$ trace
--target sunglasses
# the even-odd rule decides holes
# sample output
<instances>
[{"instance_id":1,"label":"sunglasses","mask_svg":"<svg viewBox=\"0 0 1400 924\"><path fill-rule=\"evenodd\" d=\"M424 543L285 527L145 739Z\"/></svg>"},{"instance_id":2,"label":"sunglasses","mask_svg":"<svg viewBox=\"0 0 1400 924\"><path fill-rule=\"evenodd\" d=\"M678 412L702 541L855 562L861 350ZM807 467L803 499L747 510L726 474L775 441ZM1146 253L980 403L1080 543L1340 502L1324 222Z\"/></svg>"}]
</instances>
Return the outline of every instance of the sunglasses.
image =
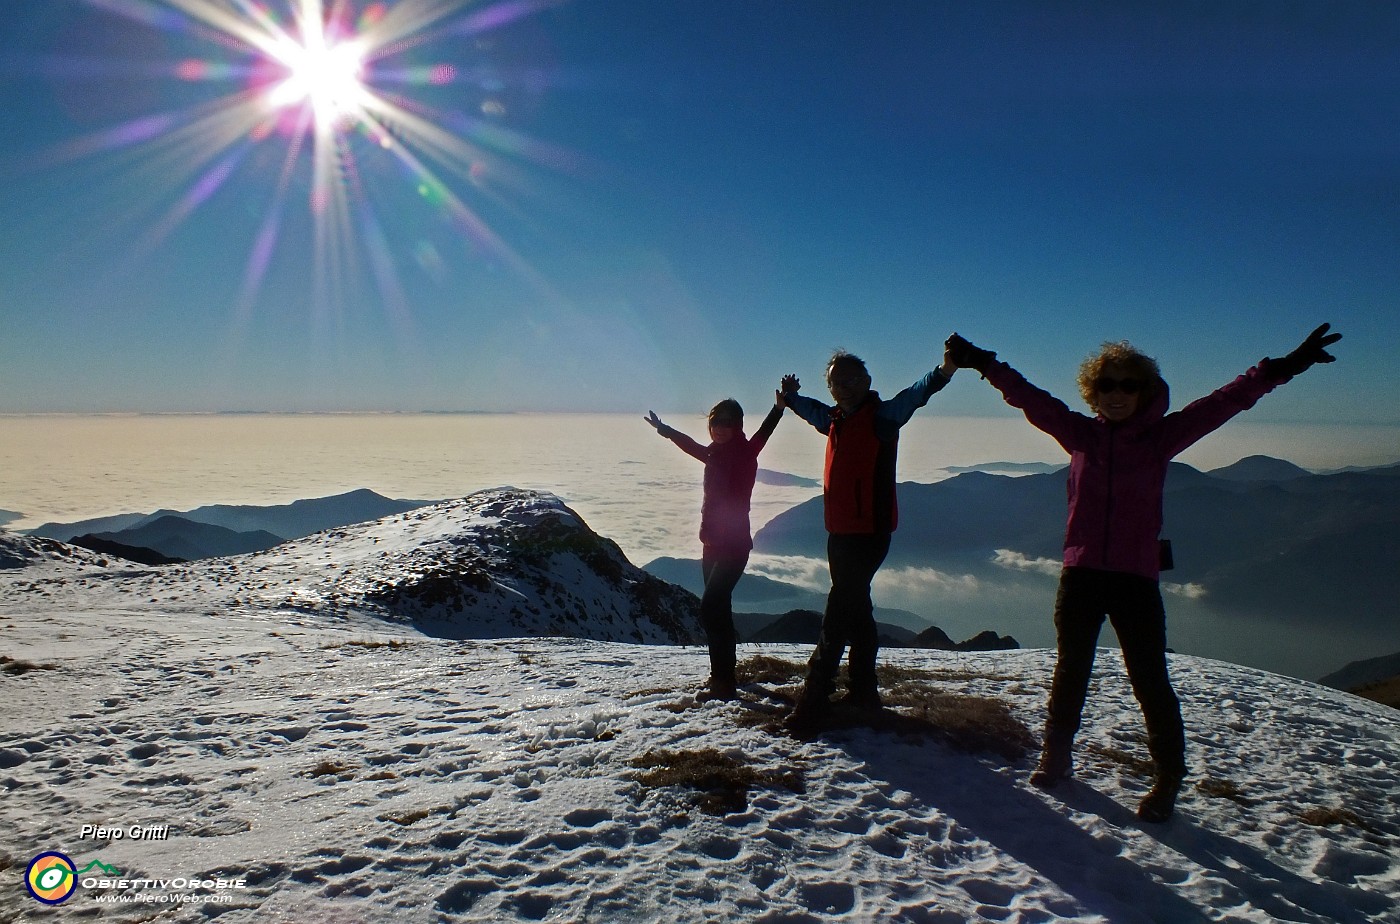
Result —
<instances>
[{"instance_id":1,"label":"sunglasses","mask_svg":"<svg viewBox=\"0 0 1400 924\"><path fill-rule=\"evenodd\" d=\"M1135 395L1141 391L1143 383L1135 379L1116 379L1105 376L1100 376L1093 381L1096 392L1103 394L1110 394L1116 391L1120 391L1126 395Z\"/></svg>"}]
</instances>

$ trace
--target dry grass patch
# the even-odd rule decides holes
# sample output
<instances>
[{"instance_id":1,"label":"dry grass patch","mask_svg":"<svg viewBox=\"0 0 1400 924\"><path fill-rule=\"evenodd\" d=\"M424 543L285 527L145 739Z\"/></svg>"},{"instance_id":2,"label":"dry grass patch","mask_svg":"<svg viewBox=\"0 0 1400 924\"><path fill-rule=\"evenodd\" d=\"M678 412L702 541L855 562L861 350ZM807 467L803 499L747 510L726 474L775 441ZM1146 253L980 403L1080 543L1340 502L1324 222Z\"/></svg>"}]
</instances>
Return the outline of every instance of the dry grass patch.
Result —
<instances>
[{"instance_id":1,"label":"dry grass patch","mask_svg":"<svg viewBox=\"0 0 1400 924\"><path fill-rule=\"evenodd\" d=\"M785 789L799 794L805 792L805 784L800 770L761 770L743 763L740 759L711 748L688 751L653 750L632 761L633 766L643 771L637 778L643 785L652 788L681 787L697 791L696 801L701 810L716 815L740 812L747 808L749 790L754 788Z\"/></svg>"},{"instance_id":2,"label":"dry grass patch","mask_svg":"<svg viewBox=\"0 0 1400 924\"><path fill-rule=\"evenodd\" d=\"M353 773L354 767L326 758L309 770L308 775L313 778L318 778L326 776L338 776Z\"/></svg>"},{"instance_id":3,"label":"dry grass patch","mask_svg":"<svg viewBox=\"0 0 1400 924\"><path fill-rule=\"evenodd\" d=\"M326 648L349 647L355 647L369 649L387 648L391 650L396 650L408 647L410 643L401 639L373 640L367 640L356 639L333 645L326 646Z\"/></svg>"},{"instance_id":4,"label":"dry grass patch","mask_svg":"<svg viewBox=\"0 0 1400 924\"><path fill-rule=\"evenodd\" d=\"M1123 769L1137 777L1147 779L1151 779L1155 776L1156 768L1155 762L1149 757L1144 757L1115 748L1103 746L1091 743L1086 746L1085 750L1117 764Z\"/></svg>"},{"instance_id":5,"label":"dry grass patch","mask_svg":"<svg viewBox=\"0 0 1400 924\"><path fill-rule=\"evenodd\" d=\"M948 692L939 685L951 679L981 679L988 675L972 672L952 672L885 664L876 668L885 708L877 712L853 709L834 702L826 726L833 729L863 727L918 737L934 737L965 751L994 753L1014 762L1038 746L1035 737L1006 702L993 698ZM807 665L759 654L738 664L739 682L786 686L801 682ZM741 723L779 731L773 715L754 711L739 718ZM847 685L847 668L843 666L837 680L838 689ZM791 691L772 690L774 697L791 702Z\"/></svg>"},{"instance_id":6,"label":"dry grass patch","mask_svg":"<svg viewBox=\"0 0 1400 924\"><path fill-rule=\"evenodd\" d=\"M927 723L937 735L956 747L966 751L995 753L1010 761L1019 761L1038 748L1037 739L1006 703L994 698L950 693L930 688L924 684L907 681L894 687L885 697L886 705L906 708L910 717Z\"/></svg>"},{"instance_id":7,"label":"dry grass patch","mask_svg":"<svg viewBox=\"0 0 1400 924\"><path fill-rule=\"evenodd\" d=\"M393 823L403 827L407 827L435 814L446 814L450 812L449 807L442 807L418 809L409 811L390 813L379 816L379 820Z\"/></svg>"},{"instance_id":8,"label":"dry grass patch","mask_svg":"<svg viewBox=\"0 0 1400 924\"><path fill-rule=\"evenodd\" d=\"M736 673L739 683L786 684L800 681L805 675L807 665L767 655L754 655L739 662L736 666Z\"/></svg>"},{"instance_id":9,"label":"dry grass patch","mask_svg":"<svg viewBox=\"0 0 1400 924\"><path fill-rule=\"evenodd\" d=\"M1299 820L1306 824L1317 827L1329 827L1336 826L1359 829L1374 833L1374 829L1369 825L1357 813L1342 807L1325 807L1319 806L1302 811L1298 815Z\"/></svg>"},{"instance_id":10,"label":"dry grass patch","mask_svg":"<svg viewBox=\"0 0 1400 924\"><path fill-rule=\"evenodd\" d=\"M1238 784L1231 780L1205 778L1196 784L1196 789L1206 795L1215 798L1227 799L1245 806L1251 802L1243 793Z\"/></svg>"},{"instance_id":11,"label":"dry grass patch","mask_svg":"<svg viewBox=\"0 0 1400 924\"><path fill-rule=\"evenodd\" d=\"M0 656L0 672L9 675L16 676L39 670L57 670L58 666L54 664L40 664L11 658L7 656Z\"/></svg>"}]
</instances>

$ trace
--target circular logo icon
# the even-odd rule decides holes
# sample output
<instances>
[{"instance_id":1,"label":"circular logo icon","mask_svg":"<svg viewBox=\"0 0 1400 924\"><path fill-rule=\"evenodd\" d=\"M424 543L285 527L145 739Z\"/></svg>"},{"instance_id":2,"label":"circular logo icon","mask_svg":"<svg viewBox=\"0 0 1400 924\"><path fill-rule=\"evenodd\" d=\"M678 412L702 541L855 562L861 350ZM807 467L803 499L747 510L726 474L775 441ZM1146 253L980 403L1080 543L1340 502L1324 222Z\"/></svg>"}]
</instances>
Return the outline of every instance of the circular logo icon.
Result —
<instances>
[{"instance_id":1,"label":"circular logo icon","mask_svg":"<svg viewBox=\"0 0 1400 924\"><path fill-rule=\"evenodd\" d=\"M25 884L30 894L38 901L50 905L57 905L68 899L77 888L77 878L73 861L62 853L50 851L38 855L30 862L26 872Z\"/></svg>"}]
</instances>

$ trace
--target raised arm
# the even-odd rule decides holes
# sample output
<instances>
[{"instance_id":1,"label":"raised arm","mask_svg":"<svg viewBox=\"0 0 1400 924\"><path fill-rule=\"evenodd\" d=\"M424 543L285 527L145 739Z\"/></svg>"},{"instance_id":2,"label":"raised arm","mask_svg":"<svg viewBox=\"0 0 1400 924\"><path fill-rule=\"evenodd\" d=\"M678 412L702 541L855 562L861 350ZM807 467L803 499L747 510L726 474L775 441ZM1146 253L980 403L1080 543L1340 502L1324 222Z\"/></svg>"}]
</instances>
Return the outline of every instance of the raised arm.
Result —
<instances>
[{"instance_id":1,"label":"raised arm","mask_svg":"<svg viewBox=\"0 0 1400 924\"><path fill-rule=\"evenodd\" d=\"M649 411L648 416L643 419L656 430L659 435L670 440L679 448L688 454L703 462L707 462L709 457L708 448L687 435L663 423L653 411Z\"/></svg>"},{"instance_id":2,"label":"raised arm","mask_svg":"<svg viewBox=\"0 0 1400 924\"><path fill-rule=\"evenodd\" d=\"M765 446L781 419L786 406L784 395L789 390L796 391L801 385L796 375L789 374L784 376L781 381L780 386L775 392L775 400L774 405L767 415L754 435L749 441L755 455Z\"/></svg>"},{"instance_id":3,"label":"raised arm","mask_svg":"<svg viewBox=\"0 0 1400 924\"><path fill-rule=\"evenodd\" d=\"M1307 370L1317 363L1330 363L1336 359L1325 349L1341 339L1341 333L1328 333L1330 323L1317 327L1294 351L1281 358L1267 358L1230 383L1163 419L1163 451L1170 457L1179 453L1241 412L1250 408L1274 388Z\"/></svg>"},{"instance_id":4,"label":"raised arm","mask_svg":"<svg viewBox=\"0 0 1400 924\"><path fill-rule=\"evenodd\" d=\"M831 423L831 407L799 393L800 383L795 375L788 375L783 378L776 398L777 402L787 407L823 434L828 433Z\"/></svg>"},{"instance_id":5,"label":"raised arm","mask_svg":"<svg viewBox=\"0 0 1400 924\"><path fill-rule=\"evenodd\" d=\"M1027 381L1021 374L1007 364L997 360L995 352L979 348L955 333L945 343L951 361L960 368L972 368L1001 392L1006 403L1021 410L1032 425L1051 436L1068 452L1073 452L1084 444L1088 427L1092 425L1090 418L1070 409L1064 402Z\"/></svg>"}]
</instances>

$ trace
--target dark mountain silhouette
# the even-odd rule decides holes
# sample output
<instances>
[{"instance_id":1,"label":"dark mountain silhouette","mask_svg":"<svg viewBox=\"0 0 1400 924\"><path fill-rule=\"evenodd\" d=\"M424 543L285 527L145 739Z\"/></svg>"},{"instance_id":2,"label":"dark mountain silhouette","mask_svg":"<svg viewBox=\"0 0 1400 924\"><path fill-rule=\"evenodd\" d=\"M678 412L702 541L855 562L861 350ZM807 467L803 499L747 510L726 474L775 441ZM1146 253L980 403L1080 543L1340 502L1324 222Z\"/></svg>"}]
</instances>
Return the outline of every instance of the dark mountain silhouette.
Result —
<instances>
[{"instance_id":1,"label":"dark mountain silhouette","mask_svg":"<svg viewBox=\"0 0 1400 924\"><path fill-rule=\"evenodd\" d=\"M235 532L267 532L283 539L300 538L320 531L374 520L427 505L427 501L389 499L367 489L357 490L328 497L300 500L284 505L259 506L243 505L209 505L186 511L164 509L148 514L131 513L67 523L44 523L29 534L67 541L84 534L114 534L145 525L165 516L176 516L189 521L216 526Z\"/></svg>"},{"instance_id":2,"label":"dark mountain silhouette","mask_svg":"<svg viewBox=\"0 0 1400 924\"><path fill-rule=\"evenodd\" d=\"M1290 462L1262 455L1253 455L1241 459L1230 465L1211 470L1207 473L1212 477L1235 481L1259 482L1268 481L1287 481L1310 476L1310 472Z\"/></svg>"},{"instance_id":3,"label":"dark mountain silhouette","mask_svg":"<svg viewBox=\"0 0 1400 924\"><path fill-rule=\"evenodd\" d=\"M163 556L189 561L206 558L244 554L269 549L284 542L281 537L265 531L236 532L222 527L194 521L172 515L166 515L137 527L114 533L94 534L91 538L133 547L153 550Z\"/></svg>"},{"instance_id":4,"label":"dark mountain silhouette","mask_svg":"<svg viewBox=\"0 0 1400 924\"><path fill-rule=\"evenodd\" d=\"M71 544L99 553L146 565L163 565L184 563L186 559L167 556L153 549L128 545L90 534L73 538Z\"/></svg>"},{"instance_id":5,"label":"dark mountain silhouette","mask_svg":"<svg viewBox=\"0 0 1400 924\"><path fill-rule=\"evenodd\" d=\"M984 631L962 642L954 642L947 634L937 627L931 627L907 643L905 647L918 648L925 648L954 651L984 651L1016 649L1021 646L1012 636L1003 636L989 630Z\"/></svg>"},{"instance_id":6,"label":"dark mountain silhouette","mask_svg":"<svg viewBox=\"0 0 1400 924\"><path fill-rule=\"evenodd\" d=\"M1321 678L1319 683L1336 689L1351 692L1363 687L1374 685L1400 677L1400 651L1393 654L1351 662L1340 669Z\"/></svg>"},{"instance_id":7,"label":"dark mountain silhouette","mask_svg":"<svg viewBox=\"0 0 1400 924\"><path fill-rule=\"evenodd\" d=\"M820 633L822 613L816 611L799 609L787 612L775 618L767 625L742 640L763 643L790 643L815 644ZM915 635L912 631L898 626L877 622L878 637L882 646L902 647L914 639Z\"/></svg>"}]
</instances>

